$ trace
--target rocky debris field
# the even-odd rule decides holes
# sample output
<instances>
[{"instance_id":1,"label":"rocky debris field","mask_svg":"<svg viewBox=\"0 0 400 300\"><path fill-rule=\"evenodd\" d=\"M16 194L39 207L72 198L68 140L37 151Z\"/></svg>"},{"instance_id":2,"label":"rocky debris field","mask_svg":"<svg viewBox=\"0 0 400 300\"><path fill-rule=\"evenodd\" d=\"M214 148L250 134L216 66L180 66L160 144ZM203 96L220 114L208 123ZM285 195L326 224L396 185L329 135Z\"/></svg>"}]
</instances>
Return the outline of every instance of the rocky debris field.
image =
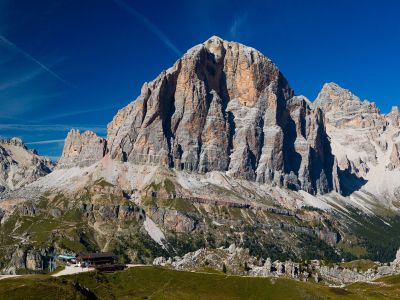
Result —
<instances>
[{"instance_id":1,"label":"rocky debris field","mask_svg":"<svg viewBox=\"0 0 400 300\"><path fill-rule=\"evenodd\" d=\"M365 261L354 261L346 263L327 264L323 261L319 260L314 260L302 262L295 262L288 260L282 262L278 260L272 262L271 258L263 259L257 258L249 254L249 249L240 248L232 244L228 248L210 249L200 249L194 252L188 253L181 257L158 257L154 259L153 265L171 268L177 270L210 272L210 270L235 275L259 277L286 277L306 281L312 280L317 283L322 281L328 284L345 284L357 282L368 282L376 280L384 276L395 275L400 274L400 250L398 250L395 260L389 264L384 264L379 262Z\"/></svg>"}]
</instances>

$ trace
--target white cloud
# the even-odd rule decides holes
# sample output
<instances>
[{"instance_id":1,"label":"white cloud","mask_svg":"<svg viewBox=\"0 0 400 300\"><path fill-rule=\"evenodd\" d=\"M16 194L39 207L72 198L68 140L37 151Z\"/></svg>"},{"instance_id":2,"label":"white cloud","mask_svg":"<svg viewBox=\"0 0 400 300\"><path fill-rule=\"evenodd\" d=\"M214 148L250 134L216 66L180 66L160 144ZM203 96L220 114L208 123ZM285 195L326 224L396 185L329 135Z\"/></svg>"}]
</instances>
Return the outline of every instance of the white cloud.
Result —
<instances>
[{"instance_id":1,"label":"white cloud","mask_svg":"<svg viewBox=\"0 0 400 300\"><path fill-rule=\"evenodd\" d=\"M4 119L15 120L18 122L26 122L26 119L19 118L18 116L29 111L34 108L37 108L43 101L43 100L56 98L61 96L64 94L62 93L34 94L33 95L33 91L27 95L15 95L15 93L9 94L7 90L5 93L0 95L1 99L0 106L0 119Z\"/></svg>"}]
</instances>

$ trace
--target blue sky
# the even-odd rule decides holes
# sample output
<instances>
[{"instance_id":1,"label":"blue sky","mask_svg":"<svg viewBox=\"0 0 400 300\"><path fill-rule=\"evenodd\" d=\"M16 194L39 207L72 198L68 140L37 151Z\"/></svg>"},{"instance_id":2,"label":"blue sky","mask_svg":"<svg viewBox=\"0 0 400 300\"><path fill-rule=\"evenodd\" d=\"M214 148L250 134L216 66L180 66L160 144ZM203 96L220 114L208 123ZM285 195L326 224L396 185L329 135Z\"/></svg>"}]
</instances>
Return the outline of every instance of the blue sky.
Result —
<instances>
[{"instance_id":1,"label":"blue sky","mask_svg":"<svg viewBox=\"0 0 400 300\"><path fill-rule=\"evenodd\" d=\"M0 137L20 136L30 147L38 149L41 154L57 158L61 153L64 139L70 128L90 129L102 136L106 136L106 125L118 110L137 97L143 82L151 80L174 63L189 48L204 41L213 35L247 44L259 50L275 62L298 94L302 94L313 100L325 82L333 81L351 90L361 98L376 102L384 113L390 111L391 106L400 104L399 72L400 66L400 24L398 17L400 2L394 0L368 1L291 1L287 0L263 1L225 1L221 0L189 1L77 0L39 0L35 1L13 0L0 0Z\"/></svg>"}]
</instances>

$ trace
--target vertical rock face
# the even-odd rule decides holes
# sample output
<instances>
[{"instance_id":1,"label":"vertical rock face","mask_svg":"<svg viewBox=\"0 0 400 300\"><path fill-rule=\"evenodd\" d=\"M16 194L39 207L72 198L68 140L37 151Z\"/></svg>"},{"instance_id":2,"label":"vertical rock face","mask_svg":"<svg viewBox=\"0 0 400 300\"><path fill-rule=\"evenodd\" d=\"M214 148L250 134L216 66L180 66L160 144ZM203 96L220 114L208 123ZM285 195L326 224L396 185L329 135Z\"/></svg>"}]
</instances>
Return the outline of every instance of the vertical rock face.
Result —
<instances>
[{"instance_id":1,"label":"vertical rock face","mask_svg":"<svg viewBox=\"0 0 400 300\"><path fill-rule=\"evenodd\" d=\"M388 120L391 126L395 127L399 127L400 125L400 114L399 110L397 106L393 106L391 111L388 115Z\"/></svg>"},{"instance_id":2,"label":"vertical rock face","mask_svg":"<svg viewBox=\"0 0 400 300\"><path fill-rule=\"evenodd\" d=\"M88 166L98 161L104 157L106 151L107 143L105 139L99 137L94 133L90 131L85 131L82 135L78 130L72 129L68 134L64 146L63 153L58 163L57 168L69 168L74 166L78 166L83 167Z\"/></svg>"},{"instance_id":3,"label":"vertical rock face","mask_svg":"<svg viewBox=\"0 0 400 300\"><path fill-rule=\"evenodd\" d=\"M392 149L390 156L390 161L387 167L388 167L389 170L394 170L392 169L400 168L400 143L396 143L398 144L393 144Z\"/></svg>"},{"instance_id":4,"label":"vertical rock face","mask_svg":"<svg viewBox=\"0 0 400 300\"><path fill-rule=\"evenodd\" d=\"M21 140L17 138L10 139L0 139L0 193L6 190L14 190L19 188L34 181L40 177L44 176L51 172L54 167L54 165L49 158L38 156L35 150L28 150Z\"/></svg>"},{"instance_id":5,"label":"vertical rock face","mask_svg":"<svg viewBox=\"0 0 400 300\"><path fill-rule=\"evenodd\" d=\"M338 190L338 186L334 186L333 170L334 162L334 158L331 152L330 142L325 131L324 120L322 111L318 108L312 110L311 103L304 97L294 97L288 101L288 109L293 123L286 126L286 131L290 133L294 139L294 155L289 155L290 168L285 171L298 174L300 186L296 188L312 193L316 191L323 193L327 192L333 189ZM285 146L290 148L290 145Z\"/></svg>"},{"instance_id":6,"label":"vertical rock face","mask_svg":"<svg viewBox=\"0 0 400 300\"><path fill-rule=\"evenodd\" d=\"M313 193L323 193L333 189L333 167L334 161L326 134L321 109L313 109L309 101L301 97L293 97L293 92L279 70L270 60L254 49L238 43L228 42L214 36L203 43L192 48L168 70L163 72L152 82L144 84L140 95L137 99L119 112L108 126L108 150L112 158L142 164L157 164L195 172L224 171L235 177L286 186L296 189L303 189Z\"/></svg>"}]
</instances>

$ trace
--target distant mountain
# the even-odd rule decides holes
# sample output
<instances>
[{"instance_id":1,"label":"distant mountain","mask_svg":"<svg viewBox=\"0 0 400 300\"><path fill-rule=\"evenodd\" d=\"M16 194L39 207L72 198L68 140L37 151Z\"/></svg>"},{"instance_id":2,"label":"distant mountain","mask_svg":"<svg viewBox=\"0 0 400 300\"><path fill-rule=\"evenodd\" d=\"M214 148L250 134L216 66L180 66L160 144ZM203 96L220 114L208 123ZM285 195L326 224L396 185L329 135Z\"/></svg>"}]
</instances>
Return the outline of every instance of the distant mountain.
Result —
<instances>
[{"instance_id":1,"label":"distant mountain","mask_svg":"<svg viewBox=\"0 0 400 300\"><path fill-rule=\"evenodd\" d=\"M40 177L44 176L50 173L55 166L49 158L39 156L34 150L28 150L21 140L17 138L13 138L11 139L0 139L0 192L7 190L15 190L24 186L34 181Z\"/></svg>"},{"instance_id":2,"label":"distant mountain","mask_svg":"<svg viewBox=\"0 0 400 300\"><path fill-rule=\"evenodd\" d=\"M330 138L333 152L338 161L339 168L357 176L359 183L366 183L365 188L373 194L388 193L392 195L400 185L397 178L400 167L400 114L396 105L388 115L382 115L376 105L366 100L362 101L348 90L344 89L333 83L325 84L314 103L314 107L322 109L325 115L327 132ZM350 182L343 182L348 186ZM354 189L350 188L350 192Z\"/></svg>"}]
</instances>

